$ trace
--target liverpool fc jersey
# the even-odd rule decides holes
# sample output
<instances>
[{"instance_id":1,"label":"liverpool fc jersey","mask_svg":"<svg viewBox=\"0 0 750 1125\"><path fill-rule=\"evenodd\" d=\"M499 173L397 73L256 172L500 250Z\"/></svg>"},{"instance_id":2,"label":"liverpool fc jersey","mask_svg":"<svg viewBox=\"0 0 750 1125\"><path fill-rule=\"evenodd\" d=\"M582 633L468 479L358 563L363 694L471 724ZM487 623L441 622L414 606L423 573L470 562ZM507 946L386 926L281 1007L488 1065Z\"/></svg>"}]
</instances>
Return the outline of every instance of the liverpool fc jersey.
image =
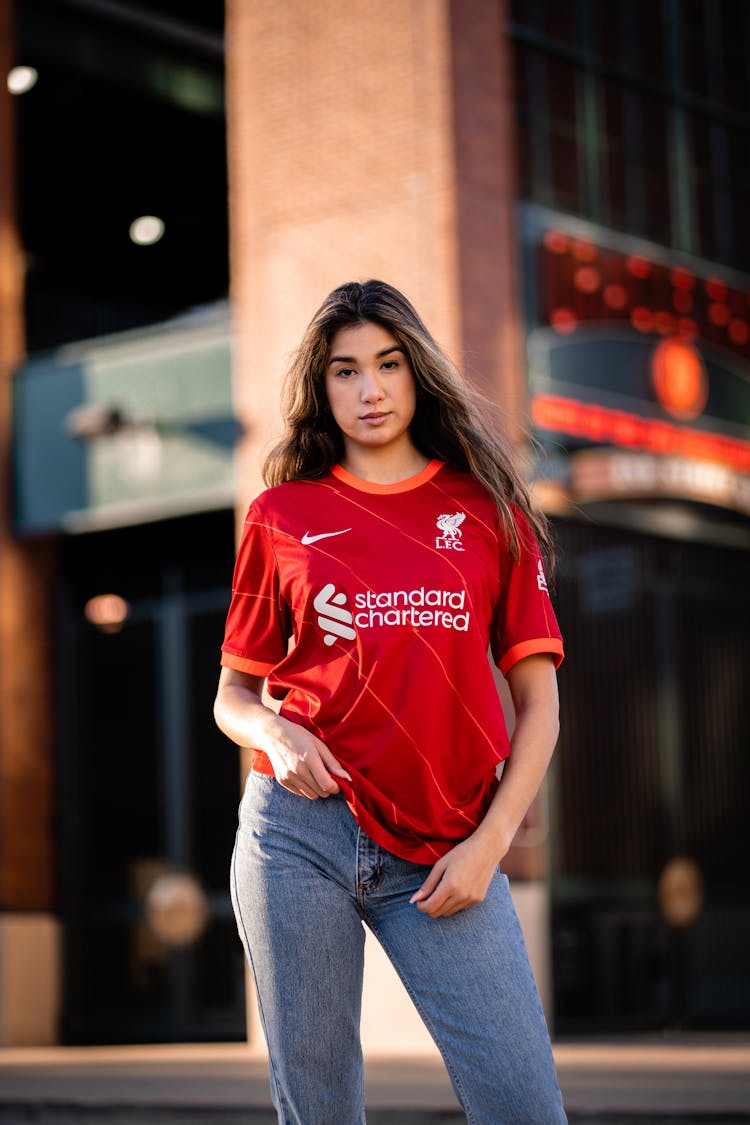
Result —
<instances>
[{"instance_id":1,"label":"liverpool fc jersey","mask_svg":"<svg viewBox=\"0 0 750 1125\"><path fill-rule=\"evenodd\" d=\"M563 655L562 640L550 601L538 546L524 517L516 512L522 559L514 562L490 493L471 475L434 460L417 476L390 486L361 481L338 465L323 479L291 481L266 491L250 505L237 558L221 663L268 680L270 695L281 701L281 715L312 730L353 778L337 780L356 819L375 841L404 859L430 864L471 833L483 818L497 785L496 767L510 752L503 712L487 656L489 650L503 673L529 654L550 653L557 666ZM267 757L257 750L253 768L272 773Z\"/></svg>"}]
</instances>

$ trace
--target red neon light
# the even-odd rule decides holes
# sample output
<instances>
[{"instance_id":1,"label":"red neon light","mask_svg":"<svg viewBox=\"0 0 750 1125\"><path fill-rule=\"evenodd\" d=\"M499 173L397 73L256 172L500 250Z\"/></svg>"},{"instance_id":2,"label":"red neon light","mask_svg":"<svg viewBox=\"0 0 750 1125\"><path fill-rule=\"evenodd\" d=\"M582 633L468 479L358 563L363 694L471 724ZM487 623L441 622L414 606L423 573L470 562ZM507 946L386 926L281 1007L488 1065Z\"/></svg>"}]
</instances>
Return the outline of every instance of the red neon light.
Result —
<instances>
[{"instance_id":1,"label":"red neon light","mask_svg":"<svg viewBox=\"0 0 750 1125\"><path fill-rule=\"evenodd\" d=\"M586 240L581 239L573 240L572 251L574 257L581 261L589 262L593 261L597 258L599 251L596 245Z\"/></svg>"},{"instance_id":2,"label":"red neon light","mask_svg":"<svg viewBox=\"0 0 750 1125\"><path fill-rule=\"evenodd\" d=\"M623 322L640 334L660 336L676 333L687 334L730 351L750 363L750 294L746 289L732 286L717 276L698 276L685 266L654 262L642 254L626 255L616 250L568 235L558 227L540 234L541 254L538 259L538 323L570 333L603 322ZM559 309L569 310L575 318L575 324L564 317L555 325L550 314ZM747 336L743 324L748 321Z\"/></svg>"},{"instance_id":3,"label":"red neon light","mask_svg":"<svg viewBox=\"0 0 750 1125\"><path fill-rule=\"evenodd\" d=\"M676 329L676 318L669 312L665 310L659 310L654 315L653 323L656 331L663 335L674 333Z\"/></svg>"},{"instance_id":4,"label":"red neon light","mask_svg":"<svg viewBox=\"0 0 750 1125\"><path fill-rule=\"evenodd\" d=\"M699 336L699 327L697 323L693 318L685 317L680 317L678 320L678 330L683 337L693 338Z\"/></svg>"},{"instance_id":5,"label":"red neon light","mask_svg":"<svg viewBox=\"0 0 750 1125\"><path fill-rule=\"evenodd\" d=\"M693 289L695 284L695 278L691 272L682 267L675 267L670 272L670 280L675 288L682 291L688 291Z\"/></svg>"},{"instance_id":6,"label":"red neon light","mask_svg":"<svg viewBox=\"0 0 750 1125\"><path fill-rule=\"evenodd\" d=\"M650 276L652 269L652 264L646 259L639 255L630 255L626 261L626 268L633 276L642 279Z\"/></svg>"},{"instance_id":7,"label":"red neon light","mask_svg":"<svg viewBox=\"0 0 750 1125\"><path fill-rule=\"evenodd\" d=\"M683 421L691 420L699 416L705 407L708 396L708 378L699 352L686 340L673 336L662 341L654 351L651 364L653 384L660 402L667 412Z\"/></svg>"},{"instance_id":8,"label":"red neon light","mask_svg":"<svg viewBox=\"0 0 750 1125\"><path fill-rule=\"evenodd\" d=\"M687 313L693 310L694 300L692 294L683 289L675 289L672 299L675 309L681 313Z\"/></svg>"},{"instance_id":9,"label":"red neon light","mask_svg":"<svg viewBox=\"0 0 750 1125\"><path fill-rule=\"evenodd\" d=\"M620 310L625 308L628 303L628 295L626 289L621 284L615 283L606 284L603 294L604 301L610 308Z\"/></svg>"},{"instance_id":10,"label":"red neon light","mask_svg":"<svg viewBox=\"0 0 750 1125\"><path fill-rule=\"evenodd\" d=\"M725 304L716 302L708 305L708 317L713 324L719 326L725 326L729 323L731 315L728 306Z\"/></svg>"},{"instance_id":11,"label":"red neon light","mask_svg":"<svg viewBox=\"0 0 750 1125\"><path fill-rule=\"evenodd\" d=\"M564 335L568 335L574 332L578 325L578 319L574 313L569 308L558 308L553 311L550 316L550 322L555 330L559 333Z\"/></svg>"},{"instance_id":12,"label":"red neon light","mask_svg":"<svg viewBox=\"0 0 750 1125\"><path fill-rule=\"evenodd\" d=\"M628 448L646 450L661 454L674 454L696 459L714 461L729 465L742 472L750 472L750 442L704 431L694 430L681 426L559 396L542 394L532 398L531 409L533 421L540 428L599 443L609 443Z\"/></svg>"},{"instance_id":13,"label":"red neon light","mask_svg":"<svg viewBox=\"0 0 750 1125\"><path fill-rule=\"evenodd\" d=\"M549 230L544 233L543 241L546 248L554 253L560 254L564 253L568 250L569 240L568 236L564 232L557 230Z\"/></svg>"},{"instance_id":14,"label":"red neon light","mask_svg":"<svg viewBox=\"0 0 750 1125\"><path fill-rule=\"evenodd\" d=\"M585 293L592 293L597 291L601 285L601 276L598 270L590 266L582 266L575 271L574 278L574 284L576 288Z\"/></svg>"},{"instance_id":15,"label":"red neon light","mask_svg":"<svg viewBox=\"0 0 750 1125\"><path fill-rule=\"evenodd\" d=\"M650 332L654 325L654 315L651 310L643 306L636 306L631 313L631 322L636 330L643 332Z\"/></svg>"},{"instance_id":16,"label":"red neon light","mask_svg":"<svg viewBox=\"0 0 750 1125\"><path fill-rule=\"evenodd\" d=\"M750 337L750 330L746 322L738 318L733 318L730 323L728 330L730 337L734 343L741 345L746 343Z\"/></svg>"},{"instance_id":17,"label":"red neon light","mask_svg":"<svg viewBox=\"0 0 750 1125\"><path fill-rule=\"evenodd\" d=\"M708 278L705 282L705 290L710 299L714 301L724 301L727 294L727 285L719 279L713 278Z\"/></svg>"}]
</instances>

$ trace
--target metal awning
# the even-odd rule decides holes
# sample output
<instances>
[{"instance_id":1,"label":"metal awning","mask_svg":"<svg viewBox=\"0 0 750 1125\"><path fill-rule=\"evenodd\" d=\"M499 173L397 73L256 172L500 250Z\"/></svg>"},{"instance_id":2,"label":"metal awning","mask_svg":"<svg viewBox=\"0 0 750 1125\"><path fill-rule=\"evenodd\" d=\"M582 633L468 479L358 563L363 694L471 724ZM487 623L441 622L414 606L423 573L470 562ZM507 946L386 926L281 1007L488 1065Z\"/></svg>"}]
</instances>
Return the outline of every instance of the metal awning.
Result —
<instances>
[{"instance_id":1,"label":"metal awning","mask_svg":"<svg viewBox=\"0 0 750 1125\"><path fill-rule=\"evenodd\" d=\"M19 534L59 531L80 532L128 525L189 513L231 507L234 500L233 454L238 429L231 403L231 341L229 305L220 303L156 326L74 344L28 358L13 376L14 418L13 482L15 528Z\"/></svg>"}]
</instances>

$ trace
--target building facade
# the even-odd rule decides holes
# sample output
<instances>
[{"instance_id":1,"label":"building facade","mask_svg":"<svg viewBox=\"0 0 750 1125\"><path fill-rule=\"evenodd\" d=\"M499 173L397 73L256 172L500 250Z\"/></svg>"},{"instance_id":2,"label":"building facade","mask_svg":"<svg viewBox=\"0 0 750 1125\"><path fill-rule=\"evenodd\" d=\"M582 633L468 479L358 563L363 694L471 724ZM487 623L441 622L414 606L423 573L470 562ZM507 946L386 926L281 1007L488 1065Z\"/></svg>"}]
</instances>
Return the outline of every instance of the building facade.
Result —
<instances>
[{"instance_id":1,"label":"building facade","mask_svg":"<svg viewBox=\"0 0 750 1125\"><path fill-rule=\"evenodd\" d=\"M750 708L744 686L750 646L746 580L750 534L750 223L747 161L750 97L742 56L748 9L735 1L423 0L342 7L331 0L230 0L226 6L155 1L148 4L1 3L4 68L35 67L37 85L1 96L4 158L0 174L2 454L13 481L0 516L0 962L0 1042L108 1042L235 1038L245 1034L244 969L225 887L240 777L237 754L210 721L236 525L260 485L259 464L279 430L279 385L291 351L320 299L340 281L379 275L406 291L466 374L504 413L560 545L554 596L569 652L560 673L562 734L552 773L507 859L535 968L557 1035L678 1027L731 1029L750 1022L750 997L743 963L750 918L743 890ZM403 1002L373 951L365 1044L388 1048L376 1026L378 991ZM161 219L164 234L151 244L133 240L137 219ZM428 1050L407 1014L401 1050ZM19 999L32 986L40 1001L30 1024ZM249 1040L260 1042L251 1007Z\"/></svg>"}]
</instances>

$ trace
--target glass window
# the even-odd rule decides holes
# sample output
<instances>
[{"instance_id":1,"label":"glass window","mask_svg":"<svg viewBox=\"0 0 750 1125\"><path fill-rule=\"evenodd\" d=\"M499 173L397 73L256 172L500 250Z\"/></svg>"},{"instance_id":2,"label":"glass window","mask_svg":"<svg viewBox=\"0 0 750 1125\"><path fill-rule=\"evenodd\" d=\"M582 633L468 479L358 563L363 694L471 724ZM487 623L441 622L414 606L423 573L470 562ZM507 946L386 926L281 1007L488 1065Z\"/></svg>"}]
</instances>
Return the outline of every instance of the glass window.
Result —
<instances>
[{"instance_id":1,"label":"glass window","mask_svg":"<svg viewBox=\"0 0 750 1125\"><path fill-rule=\"evenodd\" d=\"M521 197L544 203L745 270L750 259L750 175L747 154L750 143L750 85L744 48L750 24L750 6L738 0L715 6L707 0L685 0L676 6L650 0L621 0L606 6L571 0L561 4L514 4L511 30L517 62L517 107ZM579 28L579 38L571 37L573 25Z\"/></svg>"}]
</instances>

